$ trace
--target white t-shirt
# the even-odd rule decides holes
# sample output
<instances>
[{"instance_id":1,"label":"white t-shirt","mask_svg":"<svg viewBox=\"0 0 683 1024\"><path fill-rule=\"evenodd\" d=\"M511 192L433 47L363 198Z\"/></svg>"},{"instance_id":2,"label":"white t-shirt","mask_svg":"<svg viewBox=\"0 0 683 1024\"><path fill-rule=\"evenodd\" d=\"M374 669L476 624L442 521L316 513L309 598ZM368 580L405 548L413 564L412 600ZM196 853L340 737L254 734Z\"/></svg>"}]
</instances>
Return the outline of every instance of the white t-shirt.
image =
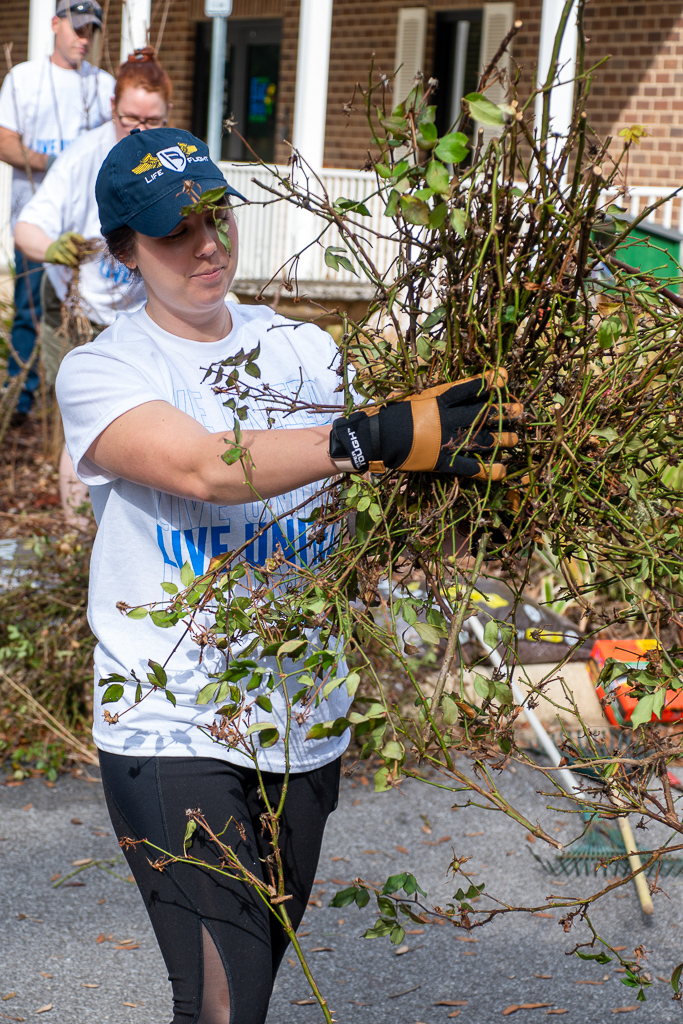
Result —
<instances>
[{"instance_id":1,"label":"white t-shirt","mask_svg":"<svg viewBox=\"0 0 683 1024\"><path fill-rule=\"evenodd\" d=\"M111 119L111 98L114 92L115 81L112 76L83 60L79 70L65 69L54 64L48 57L17 64L5 76L0 93L0 126L20 134L26 147L39 152L57 156L79 135ZM32 171L33 187L25 170L13 168L11 222L13 229L20 211L45 176L44 172Z\"/></svg>"},{"instance_id":2,"label":"white t-shirt","mask_svg":"<svg viewBox=\"0 0 683 1024\"><path fill-rule=\"evenodd\" d=\"M35 193L19 214L20 221L39 226L55 241L63 231L76 231L87 239L100 238L100 222L95 193L96 178L105 158L116 142L115 124L109 121L77 138L54 164ZM103 252L102 256L83 263L80 268L79 291L85 313L91 321L105 325L112 324L119 312L136 310L147 299L143 282L131 276L131 272ZM65 299L71 269L46 263L46 271L60 299Z\"/></svg>"},{"instance_id":3,"label":"white t-shirt","mask_svg":"<svg viewBox=\"0 0 683 1024\"><path fill-rule=\"evenodd\" d=\"M295 325L266 307L228 304L234 328L226 338L212 343L193 342L168 333L154 323L144 310L122 315L94 341L69 353L62 362L56 384L68 449L80 479L89 485L98 529L91 562L89 620L98 642L95 652L95 682L113 672L130 678L131 669L144 682L151 659L163 665L176 644L180 645L167 666L169 687L178 700L175 709L158 689L111 726L105 723L100 701L103 690L96 686L94 736L97 747L111 752L143 756L207 756L250 765L247 755L214 742L196 726L211 726L217 705L196 706L195 699L209 675L226 667L212 650L200 665L200 648L185 635L182 624L160 629L147 618L135 621L117 611L117 601L132 606L168 599L161 588L162 581L181 587L180 568L188 561L197 575L206 571L210 558L247 543L264 523L285 512L285 518L247 548L246 560L262 565L278 544L294 558L294 548L309 565L322 558L334 536L311 538L311 524L303 522L317 502L286 517L286 513L320 489L315 483L269 501L271 515L260 502L221 506L179 498L107 473L84 456L90 445L115 418L147 401L162 400L189 414L214 433L233 426L233 414L203 377L210 364L260 345L261 382L288 394L298 393L312 403L342 405L335 365L339 354L330 336L312 324ZM310 725L345 715L351 701L343 684L300 726L293 726L289 759L294 772L315 768L338 757L348 744L348 735L319 740L304 740ZM331 415L300 411L281 421L275 412L276 427L302 427L330 423ZM270 748L260 748L259 762L265 770L284 771L285 763L282 740ZM285 707L280 688L272 695L272 715L255 706L251 721L284 721ZM267 429L267 412L251 399L244 429ZM132 706L136 684L128 682L122 699L106 706L112 715ZM291 695L301 688L295 678L288 683ZM254 379L241 373L242 383L254 385ZM259 663L276 667L273 659L262 659ZM202 621L208 626L215 618L209 614Z\"/></svg>"}]
</instances>

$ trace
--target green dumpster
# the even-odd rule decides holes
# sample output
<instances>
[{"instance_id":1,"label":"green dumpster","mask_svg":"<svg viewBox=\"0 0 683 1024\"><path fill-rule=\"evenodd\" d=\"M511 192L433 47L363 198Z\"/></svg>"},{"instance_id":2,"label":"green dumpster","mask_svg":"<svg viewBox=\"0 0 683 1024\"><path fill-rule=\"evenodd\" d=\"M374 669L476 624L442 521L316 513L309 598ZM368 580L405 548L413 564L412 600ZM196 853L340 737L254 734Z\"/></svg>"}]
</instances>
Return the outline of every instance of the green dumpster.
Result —
<instances>
[{"instance_id":1,"label":"green dumpster","mask_svg":"<svg viewBox=\"0 0 683 1024\"><path fill-rule=\"evenodd\" d=\"M683 234L677 230L646 221L641 221L630 233L627 240L619 246L615 253L618 259L639 270L650 273L662 282L669 282L673 290L679 291L679 280L682 273L681 269ZM625 215L618 219L632 222L635 218Z\"/></svg>"}]
</instances>

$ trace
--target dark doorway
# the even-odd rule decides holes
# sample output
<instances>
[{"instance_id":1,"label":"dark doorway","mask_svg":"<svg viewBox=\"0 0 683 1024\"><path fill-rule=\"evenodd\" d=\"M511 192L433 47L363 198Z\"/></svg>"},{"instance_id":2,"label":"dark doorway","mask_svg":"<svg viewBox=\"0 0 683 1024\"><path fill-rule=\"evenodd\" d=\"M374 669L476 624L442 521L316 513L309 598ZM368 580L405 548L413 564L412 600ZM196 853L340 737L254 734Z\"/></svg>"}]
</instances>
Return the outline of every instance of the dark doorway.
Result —
<instances>
[{"instance_id":1,"label":"dark doorway","mask_svg":"<svg viewBox=\"0 0 683 1024\"><path fill-rule=\"evenodd\" d=\"M468 93L476 91L480 72L480 60L482 25L482 11L474 9L440 12L436 16L434 67L433 75L438 81L436 124L440 135L445 134L459 119L461 111L461 98ZM465 132L472 132L472 121Z\"/></svg>"},{"instance_id":2,"label":"dark doorway","mask_svg":"<svg viewBox=\"0 0 683 1024\"><path fill-rule=\"evenodd\" d=\"M235 21L228 19L224 101L223 108L225 117L230 117L237 122L236 127L248 144L261 159L272 162L275 156L277 98L279 80L281 21L271 20ZM200 137L206 139L207 126L212 22L197 22L192 131ZM254 159L248 148L232 133L222 138L222 158L237 161Z\"/></svg>"}]
</instances>

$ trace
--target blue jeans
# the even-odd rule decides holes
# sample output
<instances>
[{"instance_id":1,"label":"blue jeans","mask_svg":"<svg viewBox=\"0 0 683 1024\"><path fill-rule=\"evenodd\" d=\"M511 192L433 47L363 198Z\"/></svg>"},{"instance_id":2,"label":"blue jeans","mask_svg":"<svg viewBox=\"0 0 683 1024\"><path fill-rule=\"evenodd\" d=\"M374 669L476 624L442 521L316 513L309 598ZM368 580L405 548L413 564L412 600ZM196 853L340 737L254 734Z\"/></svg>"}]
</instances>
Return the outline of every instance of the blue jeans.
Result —
<instances>
[{"instance_id":1,"label":"blue jeans","mask_svg":"<svg viewBox=\"0 0 683 1024\"><path fill-rule=\"evenodd\" d=\"M11 334L11 343L19 358L23 363L29 359L35 346L37 328L41 318L40 284L43 272L42 264L28 259L19 250L15 249L16 276L14 294L15 316ZM35 362L25 382L17 403L16 410L22 413L29 413L33 400L33 396L39 386L39 375ZM11 354L8 363L8 376L13 377L19 375L21 368Z\"/></svg>"}]
</instances>

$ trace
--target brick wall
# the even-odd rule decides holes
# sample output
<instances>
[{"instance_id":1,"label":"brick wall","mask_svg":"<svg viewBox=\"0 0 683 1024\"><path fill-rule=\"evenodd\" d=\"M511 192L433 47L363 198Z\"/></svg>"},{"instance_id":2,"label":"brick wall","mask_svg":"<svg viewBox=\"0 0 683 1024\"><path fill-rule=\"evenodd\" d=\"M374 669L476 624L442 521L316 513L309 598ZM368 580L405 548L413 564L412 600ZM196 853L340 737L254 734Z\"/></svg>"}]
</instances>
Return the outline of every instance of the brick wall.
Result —
<instances>
[{"instance_id":1,"label":"brick wall","mask_svg":"<svg viewBox=\"0 0 683 1024\"><path fill-rule=\"evenodd\" d=\"M12 44L10 57L12 65L27 60L28 46L28 3L24 0L4 0L0 5L0 45ZM4 51L0 56L0 80L4 78L7 68L7 64Z\"/></svg>"},{"instance_id":2,"label":"brick wall","mask_svg":"<svg viewBox=\"0 0 683 1024\"><path fill-rule=\"evenodd\" d=\"M631 185L679 185L683 179L683 2L679 0L652 0L648 3L616 3L612 0L591 0L586 13L587 55L589 63L611 53L611 58L596 75L589 108L589 120L600 136L617 136L619 129L637 122L646 125L650 134L630 156L628 180ZM377 71L394 70L397 13L400 8L420 5L418 0L334 0L325 158L325 165L358 169L365 160L369 139L361 110L346 118L341 107L351 99L355 82L366 80L373 52ZM298 31L298 0L282 0L283 38L280 96L280 135L291 139ZM536 66L540 29L541 0L518 0L515 13L525 24L514 45L514 58L526 83L530 83ZM479 7L475 0L424 0L429 13L425 69L430 73L437 11ZM280 145L277 158L286 160L287 149Z\"/></svg>"}]
</instances>

